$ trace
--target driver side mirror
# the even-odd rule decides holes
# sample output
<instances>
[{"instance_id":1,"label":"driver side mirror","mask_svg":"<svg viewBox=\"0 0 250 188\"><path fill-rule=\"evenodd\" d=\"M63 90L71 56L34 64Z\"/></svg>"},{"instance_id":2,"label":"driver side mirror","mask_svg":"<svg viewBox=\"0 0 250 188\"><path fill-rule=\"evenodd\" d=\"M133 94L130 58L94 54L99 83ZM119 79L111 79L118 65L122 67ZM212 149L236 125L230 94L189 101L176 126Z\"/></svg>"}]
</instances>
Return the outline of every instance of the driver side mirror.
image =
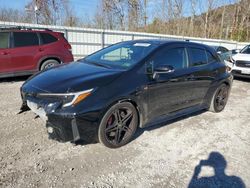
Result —
<instances>
[{"instance_id":1,"label":"driver side mirror","mask_svg":"<svg viewBox=\"0 0 250 188\"><path fill-rule=\"evenodd\" d=\"M155 68L154 71L153 75L153 79L155 79L158 74L165 74L169 73L174 72L174 67L169 65L162 65L160 66Z\"/></svg>"}]
</instances>

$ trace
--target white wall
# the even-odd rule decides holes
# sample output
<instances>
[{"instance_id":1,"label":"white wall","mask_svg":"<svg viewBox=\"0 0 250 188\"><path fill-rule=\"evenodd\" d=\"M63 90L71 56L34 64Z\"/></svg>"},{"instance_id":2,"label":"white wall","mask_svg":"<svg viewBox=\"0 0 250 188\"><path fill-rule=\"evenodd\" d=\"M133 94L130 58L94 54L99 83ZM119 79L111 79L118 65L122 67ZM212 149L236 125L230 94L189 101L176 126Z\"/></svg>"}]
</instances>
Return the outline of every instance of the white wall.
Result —
<instances>
[{"instance_id":1,"label":"white wall","mask_svg":"<svg viewBox=\"0 0 250 188\"><path fill-rule=\"evenodd\" d=\"M72 46L72 51L75 59L83 57L111 44L116 43L121 41L141 39L160 39L183 40L189 40L189 41L201 43L209 45L219 45L227 47L229 49L236 49L234 48L240 49L249 43L241 43L233 41L214 39L196 38L192 37L178 36L170 35L154 34L134 32L119 31L109 30L93 29L85 28L69 27L59 26L43 25L22 23L10 22L4 22L0 21L0 27L4 27L21 26L37 28L46 28L51 29L57 31L64 32L67 39Z\"/></svg>"}]
</instances>

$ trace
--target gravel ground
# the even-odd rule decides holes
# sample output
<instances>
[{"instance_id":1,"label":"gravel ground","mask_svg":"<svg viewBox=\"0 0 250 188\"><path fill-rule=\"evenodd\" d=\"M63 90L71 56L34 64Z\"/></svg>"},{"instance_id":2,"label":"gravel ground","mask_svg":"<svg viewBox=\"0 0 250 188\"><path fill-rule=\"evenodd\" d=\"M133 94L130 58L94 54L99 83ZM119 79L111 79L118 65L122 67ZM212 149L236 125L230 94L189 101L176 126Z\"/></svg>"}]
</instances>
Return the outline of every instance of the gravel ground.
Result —
<instances>
[{"instance_id":1,"label":"gravel ground","mask_svg":"<svg viewBox=\"0 0 250 188\"><path fill-rule=\"evenodd\" d=\"M19 94L19 89L24 80L6 80L0 83L0 155L0 187L187 187L195 182L207 183L213 187L218 180L222 180L223 184L238 187L242 186L250 187L250 88L250 82L243 80L235 80L227 107L222 113L217 114L206 112L166 124L168 125L142 130L132 142L122 148L113 150L106 148L100 144L82 145L75 146L69 143L60 143L48 139L44 122L29 111L17 116L21 102ZM203 177L202 182L197 179Z\"/></svg>"}]
</instances>

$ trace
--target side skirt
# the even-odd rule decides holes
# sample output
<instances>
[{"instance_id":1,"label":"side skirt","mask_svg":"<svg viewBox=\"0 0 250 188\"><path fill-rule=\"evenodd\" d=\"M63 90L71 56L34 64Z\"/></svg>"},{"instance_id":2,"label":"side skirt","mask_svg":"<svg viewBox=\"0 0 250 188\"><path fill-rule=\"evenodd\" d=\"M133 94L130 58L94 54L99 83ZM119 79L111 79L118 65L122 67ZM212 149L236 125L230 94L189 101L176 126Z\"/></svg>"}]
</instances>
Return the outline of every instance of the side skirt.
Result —
<instances>
[{"instance_id":1,"label":"side skirt","mask_svg":"<svg viewBox=\"0 0 250 188\"><path fill-rule=\"evenodd\" d=\"M208 107L203 104L199 105L197 105L187 108L177 111L158 117L147 123L140 128L143 128L158 125L163 123L167 123L169 121L182 117L193 114L198 112L202 112L202 110L208 109L206 108Z\"/></svg>"}]
</instances>

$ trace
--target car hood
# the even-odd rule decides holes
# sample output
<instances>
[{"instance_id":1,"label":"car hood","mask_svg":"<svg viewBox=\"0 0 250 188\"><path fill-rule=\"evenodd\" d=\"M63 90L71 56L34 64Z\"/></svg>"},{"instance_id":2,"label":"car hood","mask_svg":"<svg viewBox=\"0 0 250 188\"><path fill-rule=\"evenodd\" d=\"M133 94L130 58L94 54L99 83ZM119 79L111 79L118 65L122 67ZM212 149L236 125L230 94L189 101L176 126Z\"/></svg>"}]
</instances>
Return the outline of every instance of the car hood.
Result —
<instances>
[{"instance_id":1,"label":"car hood","mask_svg":"<svg viewBox=\"0 0 250 188\"><path fill-rule=\"evenodd\" d=\"M250 61L250 54L247 54L239 53L235 55L232 57L235 61Z\"/></svg>"},{"instance_id":2,"label":"car hood","mask_svg":"<svg viewBox=\"0 0 250 188\"><path fill-rule=\"evenodd\" d=\"M28 80L24 84L22 88L25 90L32 92L44 92L59 93L76 92L98 87L104 86L112 81L120 75L124 70L111 69L91 64L84 62L73 62L73 63L56 67L39 73L33 76Z\"/></svg>"}]
</instances>

